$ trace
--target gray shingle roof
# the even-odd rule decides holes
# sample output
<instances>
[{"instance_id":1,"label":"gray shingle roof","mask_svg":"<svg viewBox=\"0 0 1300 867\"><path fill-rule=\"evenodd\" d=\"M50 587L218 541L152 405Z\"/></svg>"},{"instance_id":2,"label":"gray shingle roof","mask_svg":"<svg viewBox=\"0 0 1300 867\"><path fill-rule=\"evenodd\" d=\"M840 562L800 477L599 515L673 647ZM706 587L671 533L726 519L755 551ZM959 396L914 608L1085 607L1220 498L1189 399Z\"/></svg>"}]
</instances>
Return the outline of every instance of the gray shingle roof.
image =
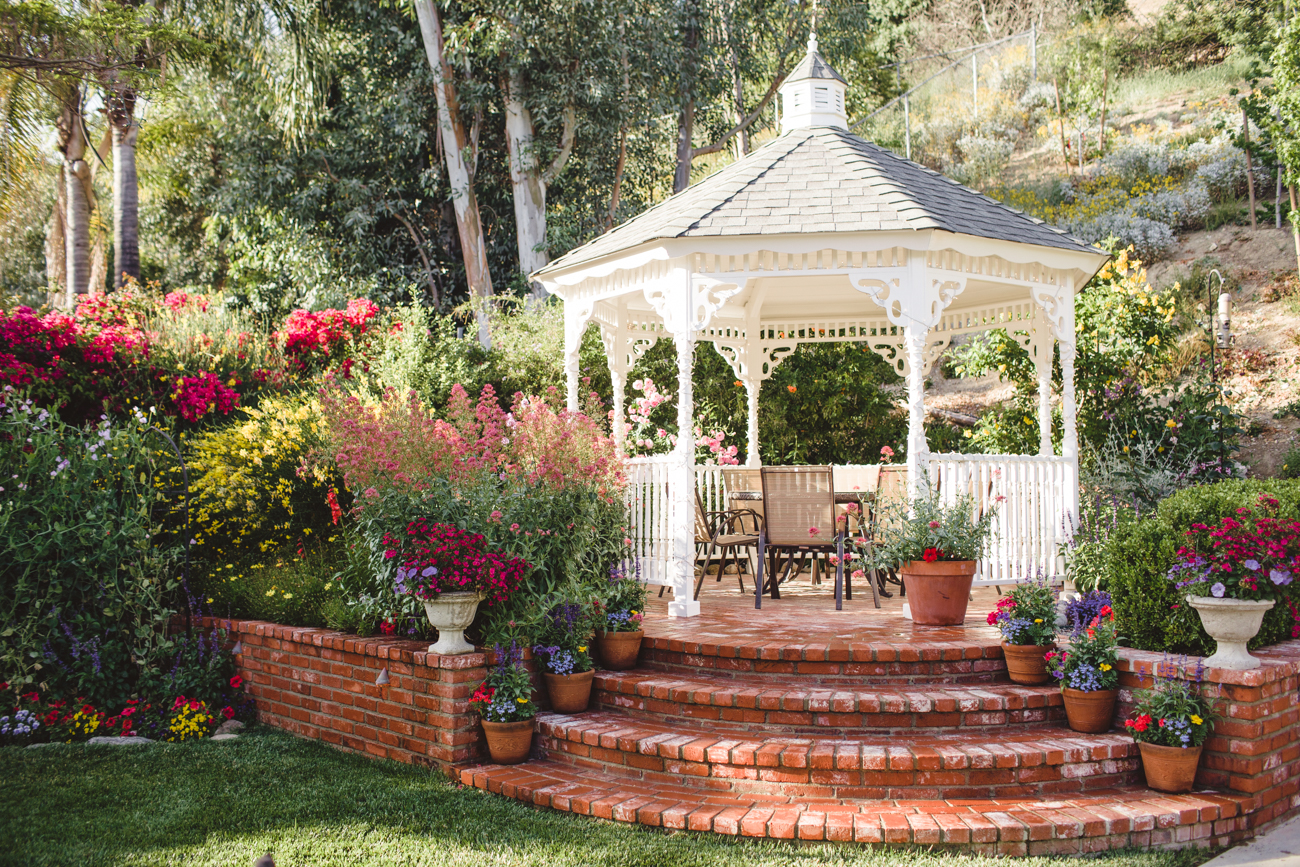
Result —
<instances>
[{"instance_id":1,"label":"gray shingle roof","mask_svg":"<svg viewBox=\"0 0 1300 867\"><path fill-rule=\"evenodd\" d=\"M836 127L793 129L691 187L552 262L539 272L543 275L655 241L672 238L937 229L953 233L1070 250L1096 252L1095 248L1055 227L1009 207L877 145Z\"/></svg>"}]
</instances>

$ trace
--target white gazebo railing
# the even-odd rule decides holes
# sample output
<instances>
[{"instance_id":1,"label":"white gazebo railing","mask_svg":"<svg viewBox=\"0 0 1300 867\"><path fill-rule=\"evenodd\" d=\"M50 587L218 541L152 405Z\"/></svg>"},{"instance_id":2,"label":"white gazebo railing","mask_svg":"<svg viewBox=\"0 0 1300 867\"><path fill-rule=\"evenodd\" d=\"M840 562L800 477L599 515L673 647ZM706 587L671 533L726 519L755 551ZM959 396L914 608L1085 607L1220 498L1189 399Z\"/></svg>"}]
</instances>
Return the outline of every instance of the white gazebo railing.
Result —
<instances>
[{"instance_id":1,"label":"white gazebo railing","mask_svg":"<svg viewBox=\"0 0 1300 867\"><path fill-rule=\"evenodd\" d=\"M672 585L673 536L671 519L670 474L677 456L670 454L633 458L626 461L627 485L625 495L629 518L628 537L632 542L625 568L637 570L642 581L658 585Z\"/></svg>"},{"instance_id":2,"label":"white gazebo railing","mask_svg":"<svg viewBox=\"0 0 1300 867\"><path fill-rule=\"evenodd\" d=\"M1060 549L1072 505L1073 468L1068 458L1053 456L950 454L930 454L928 461L929 483L944 502L951 503L964 494L972 495L981 514L994 510L995 537L978 565L976 586L1015 584L1042 575L1054 580L1062 574ZM637 568L642 579L651 584L673 586L674 543L670 481L677 456L669 454L627 460L630 553L627 566ZM721 465L701 464L695 467L695 487L707 511L729 508Z\"/></svg>"},{"instance_id":3,"label":"white gazebo railing","mask_svg":"<svg viewBox=\"0 0 1300 867\"><path fill-rule=\"evenodd\" d=\"M1049 456L964 454L930 454L929 465L930 482L944 502L951 503L964 493L973 496L981 514L994 510L994 538L985 557L978 564L976 586L985 586L1016 583L1041 576L1057 578L1061 571L1059 564L1064 522L1068 520L1073 501L1070 494L1073 477L1072 463L1064 457Z\"/></svg>"}]
</instances>

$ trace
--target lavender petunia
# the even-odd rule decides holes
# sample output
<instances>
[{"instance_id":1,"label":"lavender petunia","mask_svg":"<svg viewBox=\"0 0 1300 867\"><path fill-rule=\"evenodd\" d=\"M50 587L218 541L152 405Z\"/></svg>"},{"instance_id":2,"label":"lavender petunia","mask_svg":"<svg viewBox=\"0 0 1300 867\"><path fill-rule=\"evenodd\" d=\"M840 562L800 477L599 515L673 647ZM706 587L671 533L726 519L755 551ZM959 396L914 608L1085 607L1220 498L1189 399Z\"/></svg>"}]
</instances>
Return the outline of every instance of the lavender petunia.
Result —
<instances>
[{"instance_id":1,"label":"lavender petunia","mask_svg":"<svg viewBox=\"0 0 1300 867\"><path fill-rule=\"evenodd\" d=\"M1251 571L1257 571L1261 568L1261 564L1257 560L1251 559L1247 559L1241 564L1247 569Z\"/></svg>"},{"instance_id":2,"label":"lavender petunia","mask_svg":"<svg viewBox=\"0 0 1300 867\"><path fill-rule=\"evenodd\" d=\"M1211 588L1211 593L1213 597L1220 598L1224 597L1226 589L1225 585L1220 582L1216 582Z\"/></svg>"},{"instance_id":3,"label":"lavender petunia","mask_svg":"<svg viewBox=\"0 0 1300 867\"><path fill-rule=\"evenodd\" d=\"M438 569L437 571L436 567L431 566L427 567L420 573L422 577L431 577L437 574Z\"/></svg>"},{"instance_id":4,"label":"lavender petunia","mask_svg":"<svg viewBox=\"0 0 1300 867\"><path fill-rule=\"evenodd\" d=\"M1280 586L1291 584L1292 576L1289 571L1275 569L1270 570L1270 578L1273 583Z\"/></svg>"}]
</instances>

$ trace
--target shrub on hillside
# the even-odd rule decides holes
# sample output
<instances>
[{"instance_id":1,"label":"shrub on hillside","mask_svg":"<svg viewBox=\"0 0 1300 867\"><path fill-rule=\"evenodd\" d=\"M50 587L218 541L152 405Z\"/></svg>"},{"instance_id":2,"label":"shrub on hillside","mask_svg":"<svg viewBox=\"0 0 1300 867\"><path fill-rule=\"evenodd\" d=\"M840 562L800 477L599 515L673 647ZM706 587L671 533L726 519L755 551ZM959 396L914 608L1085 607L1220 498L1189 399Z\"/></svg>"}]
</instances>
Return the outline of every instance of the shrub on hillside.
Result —
<instances>
[{"instance_id":1,"label":"shrub on hillside","mask_svg":"<svg viewBox=\"0 0 1300 867\"><path fill-rule=\"evenodd\" d=\"M1300 481L1272 481L1236 480L1189 488L1177 493L1162 502L1154 513L1140 520L1120 525L1107 544L1107 566L1103 588L1112 594L1120 632L1131 646L1141 649L1205 655L1213 651L1215 645L1202 628L1197 613L1185 602L1186 591L1179 591L1166 576L1194 523L1217 525L1224 517L1238 517L1238 509L1252 509L1264 493L1278 501L1280 518L1300 519ZM1263 625L1250 647L1262 647L1291 638L1299 622L1292 603L1282 600L1265 615Z\"/></svg>"}]
</instances>

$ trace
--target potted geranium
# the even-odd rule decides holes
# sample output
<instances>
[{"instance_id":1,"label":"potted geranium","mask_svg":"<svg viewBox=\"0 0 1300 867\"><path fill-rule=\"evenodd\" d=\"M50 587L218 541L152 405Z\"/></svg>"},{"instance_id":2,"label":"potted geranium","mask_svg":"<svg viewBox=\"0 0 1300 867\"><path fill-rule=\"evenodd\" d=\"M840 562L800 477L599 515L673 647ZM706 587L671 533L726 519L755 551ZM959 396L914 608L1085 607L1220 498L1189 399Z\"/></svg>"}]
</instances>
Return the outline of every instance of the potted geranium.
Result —
<instances>
[{"instance_id":1,"label":"potted geranium","mask_svg":"<svg viewBox=\"0 0 1300 867\"><path fill-rule=\"evenodd\" d=\"M998 627L1003 640L1002 645L1009 675L1013 682L1024 685L1039 685L1050 681L1045 651L1055 647L1056 593L1042 577L1035 580L1016 585L1007 596L999 600L995 610L987 615L987 622Z\"/></svg>"},{"instance_id":2,"label":"potted geranium","mask_svg":"<svg viewBox=\"0 0 1300 867\"><path fill-rule=\"evenodd\" d=\"M636 664L644 633L642 625L647 594L646 587L635 574L631 574L621 566L617 564L611 567L603 598L596 600L598 614L595 643L603 667L608 670L618 671L633 668Z\"/></svg>"},{"instance_id":3,"label":"potted geranium","mask_svg":"<svg viewBox=\"0 0 1300 867\"><path fill-rule=\"evenodd\" d=\"M1101 733L1110 730L1118 697L1118 662L1116 629L1108 593L1092 591L1082 597L1074 600L1067 606L1066 617L1075 627L1068 650L1047 652L1045 658L1052 675L1060 681L1069 725L1072 730L1087 733Z\"/></svg>"},{"instance_id":4,"label":"potted geranium","mask_svg":"<svg viewBox=\"0 0 1300 867\"><path fill-rule=\"evenodd\" d=\"M1258 633L1265 613L1274 606L1276 598L1286 593L1293 583L1293 574L1300 570L1300 522L1277 519L1278 501L1261 494L1258 503L1263 514L1255 515L1248 509L1239 509L1237 517L1224 517L1218 526L1195 523L1187 533L1192 543L1179 549L1179 559L1166 576L1180 588L1188 590L1187 603L1197 610L1206 632L1217 642L1216 652L1204 662L1206 666L1246 671L1261 666L1260 661L1248 652L1247 643Z\"/></svg>"},{"instance_id":5,"label":"potted geranium","mask_svg":"<svg viewBox=\"0 0 1300 867\"><path fill-rule=\"evenodd\" d=\"M397 593L415 596L422 601L430 623L438 629L438 641L429 647L429 652L446 655L473 652L474 646L464 639L464 629L472 623L479 604L485 597L493 602L503 602L529 568L525 561L488 550L483 536L467 532L448 524L434 524L418 519L409 523L401 538L386 532L382 539L385 561L396 561L395 585Z\"/></svg>"},{"instance_id":6,"label":"potted geranium","mask_svg":"<svg viewBox=\"0 0 1300 867\"><path fill-rule=\"evenodd\" d=\"M493 649L494 663L485 680L471 697L470 706L480 715L492 761L497 764L516 764L526 760L530 753L536 707L532 699L532 683L522 658L522 651L513 640L509 645L498 645Z\"/></svg>"},{"instance_id":7,"label":"potted geranium","mask_svg":"<svg viewBox=\"0 0 1300 867\"><path fill-rule=\"evenodd\" d=\"M1193 683L1158 671L1152 688L1137 692L1133 715L1123 724L1138 744L1148 786L1161 792L1178 793L1191 791L1203 745L1210 733L1213 716L1211 704L1200 694L1199 685L1204 665L1198 660Z\"/></svg>"},{"instance_id":8,"label":"potted geranium","mask_svg":"<svg viewBox=\"0 0 1300 867\"><path fill-rule=\"evenodd\" d=\"M590 652L593 629L592 607L563 596L544 616L539 638L540 643L533 648L533 653L544 662L543 676L552 708L555 712L567 714L581 713L588 708L594 674L594 665Z\"/></svg>"},{"instance_id":9,"label":"potted geranium","mask_svg":"<svg viewBox=\"0 0 1300 867\"><path fill-rule=\"evenodd\" d=\"M913 623L925 626L946 626L963 624L978 558L992 536L994 512L986 510L982 515L973 496L958 497L953 504L944 505L935 493L908 503L900 502L878 506L873 540L855 539L862 567L879 570L895 569L903 579Z\"/></svg>"}]
</instances>

